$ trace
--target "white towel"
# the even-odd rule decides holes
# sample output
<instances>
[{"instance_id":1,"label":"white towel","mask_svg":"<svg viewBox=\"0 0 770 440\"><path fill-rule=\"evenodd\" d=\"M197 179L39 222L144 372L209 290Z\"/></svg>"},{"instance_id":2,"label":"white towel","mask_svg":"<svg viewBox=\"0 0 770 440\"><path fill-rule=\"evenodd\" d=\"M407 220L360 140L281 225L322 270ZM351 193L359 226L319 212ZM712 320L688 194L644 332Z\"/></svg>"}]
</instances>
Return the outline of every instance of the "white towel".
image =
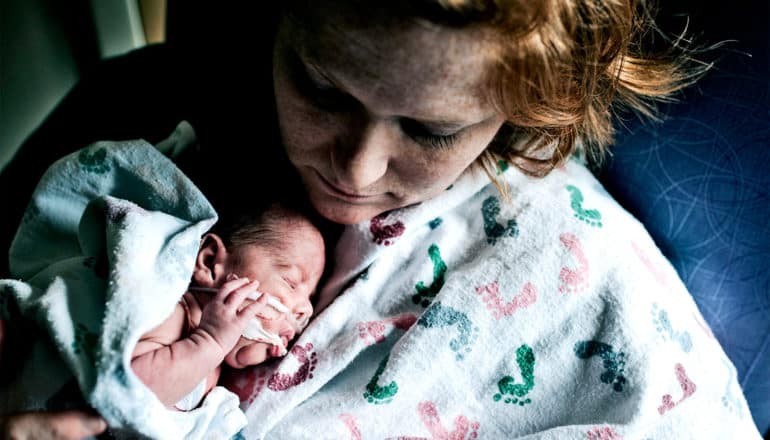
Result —
<instances>
[{"instance_id":1,"label":"white towel","mask_svg":"<svg viewBox=\"0 0 770 440\"><path fill-rule=\"evenodd\" d=\"M130 369L131 355L139 337L168 318L189 284L201 237L217 219L216 213L201 192L169 160L144 141L98 143L62 159L49 169L37 187L11 248L10 259L12 275L24 281L0 280L0 313L5 319L33 319L49 338L37 342L20 378L1 393L0 410L38 409L56 407L81 392L86 401L104 417L110 427L124 433L139 433L152 438L231 438L245 425L245 417L237 407L238 397L220 387L209 393L199 408L189 412L169 411Z\"/></svg>"}]
</instances>

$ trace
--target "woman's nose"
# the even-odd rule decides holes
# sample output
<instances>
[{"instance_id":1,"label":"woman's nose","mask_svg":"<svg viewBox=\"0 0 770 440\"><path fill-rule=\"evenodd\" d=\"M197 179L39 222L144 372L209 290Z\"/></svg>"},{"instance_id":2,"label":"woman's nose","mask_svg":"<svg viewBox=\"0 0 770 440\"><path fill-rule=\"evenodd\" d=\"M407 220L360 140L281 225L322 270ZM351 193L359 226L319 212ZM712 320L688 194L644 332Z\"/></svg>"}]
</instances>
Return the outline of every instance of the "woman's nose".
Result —
<instances>
[{"instance_id":1,"label":"woman's nose","mask_svg":"<svg viewBox=\"0 0 770 440\"><path fill-rule=\"evenodd\" d=\"M398 140L392 126L386 121L370 121L352 129L346 139L338 139L337 144L332 154L332 160L338 183L345 187L341 188L365 193L366 189L383 177L387 172L393 147Z\"/></svg>"}]
</instances>

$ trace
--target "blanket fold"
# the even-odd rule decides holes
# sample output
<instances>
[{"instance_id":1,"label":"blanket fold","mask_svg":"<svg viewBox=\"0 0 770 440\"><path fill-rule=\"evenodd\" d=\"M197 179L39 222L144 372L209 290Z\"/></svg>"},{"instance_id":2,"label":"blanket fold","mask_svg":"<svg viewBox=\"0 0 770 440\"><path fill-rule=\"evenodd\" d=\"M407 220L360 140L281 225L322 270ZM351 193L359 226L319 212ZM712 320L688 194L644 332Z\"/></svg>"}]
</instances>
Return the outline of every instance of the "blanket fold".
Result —
<instances>
[{"instance_id":1,"label":"blanket fold","mask_svg":"<svg viewBox=\"0 0 770 440\"><path fill-rule=\"evenodd\" d=\"M33 356L48 356L49 362L27 363L22 380L12 384L5 400L5 410L42 409L57 399L73 375L85 401L106 419L110 427L120 431L137 433L153 438L230 438L246 424L235 395L221 387L210 394L199 408L189 412L168 411L145 385L134 375L130 367L131 354L139 337L165 320L187 288L202 234L217 221L217 214L205 197L177 167L148 143L141 141L96 143L55 163L45 174L32 197L10 251L11 274L21 280L0 280L0 287L6 318L13 310L42 327L50 340L46 343L38 341Z\"/></svg>"}]
</instances>

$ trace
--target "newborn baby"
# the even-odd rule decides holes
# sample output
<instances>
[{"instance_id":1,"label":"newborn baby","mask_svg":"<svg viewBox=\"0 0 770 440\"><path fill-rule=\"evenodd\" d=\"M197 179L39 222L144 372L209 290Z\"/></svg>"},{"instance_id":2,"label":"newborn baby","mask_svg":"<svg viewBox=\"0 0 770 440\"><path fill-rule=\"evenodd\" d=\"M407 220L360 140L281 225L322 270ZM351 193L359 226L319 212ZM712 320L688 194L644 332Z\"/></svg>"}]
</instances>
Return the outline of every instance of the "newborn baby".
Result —
<instances>
[{"instance_id":1,"label":"newborn baby","mask_svg":"<svg viewBox=\"0 0 770 440\"><path fill-rule=\"evenodd\" d=\"M301 214L279 205L273 205L259 216L232 226L222 234L208 233L202 239L190 285L170 317L140 338L133 352L131 365L135 373L157 396L168 407L184 411L194 409L218 381L222 361L235 369L259 364L270 358L285 355L288 344L306 325L312 312L311 299L324 269L325 250L323 239L317 228Z\"/></svg>"}]
</instances>

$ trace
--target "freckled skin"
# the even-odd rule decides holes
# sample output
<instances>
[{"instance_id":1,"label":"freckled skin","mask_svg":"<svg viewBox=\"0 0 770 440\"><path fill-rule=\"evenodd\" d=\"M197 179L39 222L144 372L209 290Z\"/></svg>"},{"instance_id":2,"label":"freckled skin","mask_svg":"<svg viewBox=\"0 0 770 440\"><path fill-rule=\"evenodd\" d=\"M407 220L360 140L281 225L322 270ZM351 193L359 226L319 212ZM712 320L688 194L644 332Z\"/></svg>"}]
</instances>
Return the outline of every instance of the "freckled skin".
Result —
<instances>
[{"instance_id":1,"label":"freckled skin","mask_svg":"<svg viewBox=\"0 0 770 440\"><path fill-rule=\"evenodd\" d=\"M395 25L378 17L377 21L341 11L333 12L323 9L324 21L311 19L318 11L305 11L302 17L285 18L280 26L274 53L274 85L282 139L289 158L298 170L314 206L321 215L337 223L350 224L368 220L386 211L416 203L434 197L455 181L485 149L503 123L503 116L485 99L488 59L479 41L479 31L449 29L418 22L401 20ZM404 120L421 122L432 134L457 134L456 140L447 148L438 149L415 137L405 127ZM308 77L314 86L337 90L341 104L332 108L316 99L314 89L304 86ZM333 187L358 197L342 197L328 186ZM433 124L442 121L453 124Z\"/></svg>"}]
</instances>

